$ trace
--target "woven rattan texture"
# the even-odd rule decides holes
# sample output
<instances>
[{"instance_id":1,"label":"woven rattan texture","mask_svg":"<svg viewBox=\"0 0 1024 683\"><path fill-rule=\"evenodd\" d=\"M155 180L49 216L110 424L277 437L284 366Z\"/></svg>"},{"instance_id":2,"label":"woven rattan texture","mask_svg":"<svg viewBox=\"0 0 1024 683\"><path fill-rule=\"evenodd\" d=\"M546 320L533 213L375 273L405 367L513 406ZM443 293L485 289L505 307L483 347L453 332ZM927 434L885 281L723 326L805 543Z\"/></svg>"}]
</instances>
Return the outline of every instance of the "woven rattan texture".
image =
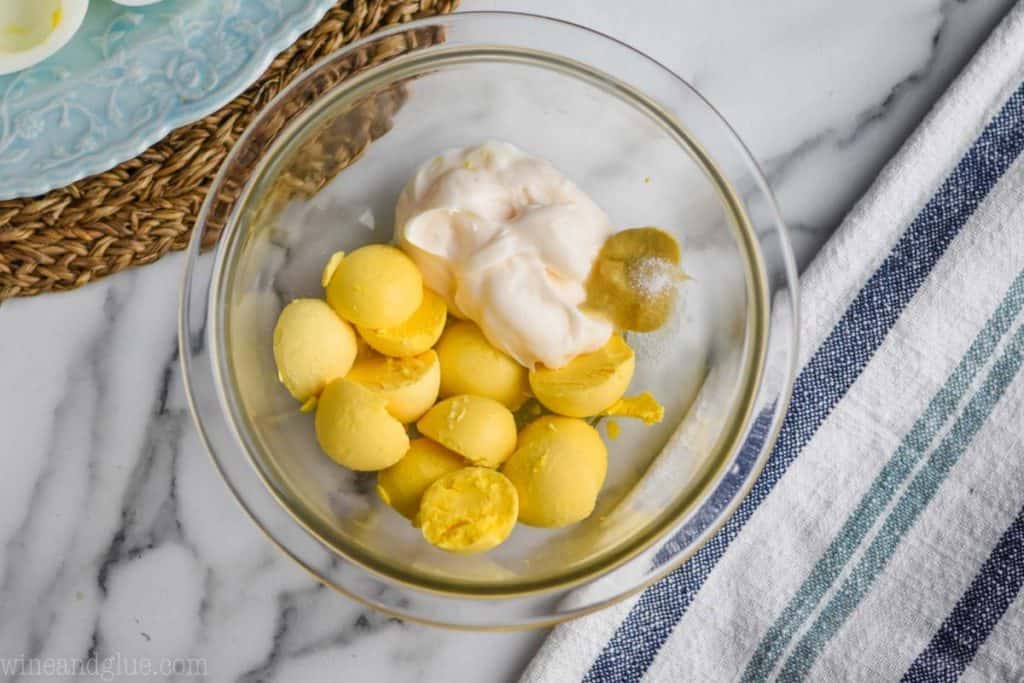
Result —
<instances>
[{"instance_id":1,"label":"woven rattan texture","mask_svg":"<svg viewBox=\"0 0 1024 683\"><path fill-rule=\"evenodd\" d=\"M453 10L459 0L342 0L313 28L301 36L294 45L277 57L259 80L226 106L203 119L174 131L140 155L112 169L37 197L0 201L0 300L58 290L69 290L134 265L150 264L168 252L184 248L213 177L235 141L262 107L301 72L327 54L381 27Z\"/></svg>"}]
</instances>

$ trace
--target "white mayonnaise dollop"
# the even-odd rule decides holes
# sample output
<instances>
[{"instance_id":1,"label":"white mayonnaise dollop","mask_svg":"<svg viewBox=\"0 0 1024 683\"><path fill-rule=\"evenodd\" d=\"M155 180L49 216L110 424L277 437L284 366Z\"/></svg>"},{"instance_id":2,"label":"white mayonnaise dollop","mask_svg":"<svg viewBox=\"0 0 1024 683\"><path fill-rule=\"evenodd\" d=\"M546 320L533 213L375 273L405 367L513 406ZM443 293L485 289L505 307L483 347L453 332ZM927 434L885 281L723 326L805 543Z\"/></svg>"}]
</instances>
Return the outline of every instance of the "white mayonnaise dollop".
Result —
<instances>
[{"instance_id":1,"label":"white mayonnaise dollop","mask_svg":"<svg viewBox=\"0 0 1024 683\"><path fill-rule=\"evenodd\" d=\"M585 281L604 242L613 231L609 218L592 200L544 160L534 157L508 143L488 142L477 146L447 151L422 166L402 191L396 209L396 242L420 265L426 285L446 299L451 313L475 321L493 344L530 368L538 362L556 369L580 354L600 349L613 332L609 322L579 309L585 298Z\"/></svg>"}]
</instances>

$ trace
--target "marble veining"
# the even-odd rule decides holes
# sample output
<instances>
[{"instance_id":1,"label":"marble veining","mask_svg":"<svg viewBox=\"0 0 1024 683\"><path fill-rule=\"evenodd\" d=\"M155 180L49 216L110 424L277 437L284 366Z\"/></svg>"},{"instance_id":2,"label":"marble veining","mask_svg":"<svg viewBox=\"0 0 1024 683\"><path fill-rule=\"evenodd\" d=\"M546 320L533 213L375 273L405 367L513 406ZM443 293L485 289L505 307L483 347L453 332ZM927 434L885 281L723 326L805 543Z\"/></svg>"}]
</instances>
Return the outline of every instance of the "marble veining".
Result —
<instances>
[{"instance_id":1,"label":"marble veining","mask_svg":"<svg viewBox=\"0 0 1024 683\"><path fill-rule=\"evenodd\" d=\"M377 614L322 587L267 542L230 497L200 443L184 402L175 335L177 292L184 260L178 254L75 291L0 305L0 458L0 679L13 658L119 658L159 663L164 658L201 658L211 680L280 681L514 680L545 634L469 634L422 627ZM842 6L801 0L775 2L770 10L736 0L714 3L649 0L643 3L599 2L561 4L558 15L602 30L636 45L695 83L732 123L765 167L793 233L800 262L804 265L1009 5L1011 0L867 0ZM463 0L464 9L513 8L504 0ZM540 0L522 0L514 9L552 12L553 6Z\"/></svg>"}]
</instances>

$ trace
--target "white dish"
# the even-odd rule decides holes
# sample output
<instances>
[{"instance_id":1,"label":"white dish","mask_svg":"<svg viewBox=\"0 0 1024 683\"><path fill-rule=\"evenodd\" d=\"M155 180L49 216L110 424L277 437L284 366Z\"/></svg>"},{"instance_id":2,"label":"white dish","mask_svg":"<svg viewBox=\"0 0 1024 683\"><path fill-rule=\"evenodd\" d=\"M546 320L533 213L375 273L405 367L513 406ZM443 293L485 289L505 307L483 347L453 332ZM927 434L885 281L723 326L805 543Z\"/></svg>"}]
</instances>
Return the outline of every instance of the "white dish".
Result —
<instances>
[{"instance_id":1,"label":"white dish","mask_svg":"<svg viewBox=\"0 0 1024 683\"><path fill-rule=\"evenodd\" d=\"M33 66L53 54L69 41L81 25L88 7L88 0L3 0L0 4L0 74L12 73Z\"/></svg>"}]
</instances>

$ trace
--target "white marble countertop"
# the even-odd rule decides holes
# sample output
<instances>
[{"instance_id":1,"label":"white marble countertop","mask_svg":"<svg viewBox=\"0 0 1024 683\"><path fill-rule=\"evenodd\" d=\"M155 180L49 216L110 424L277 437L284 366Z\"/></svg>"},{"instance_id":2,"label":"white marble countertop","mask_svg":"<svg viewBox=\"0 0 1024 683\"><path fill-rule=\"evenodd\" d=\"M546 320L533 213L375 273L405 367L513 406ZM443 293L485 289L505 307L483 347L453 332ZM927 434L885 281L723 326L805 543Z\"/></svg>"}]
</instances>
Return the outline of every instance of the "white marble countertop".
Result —
<instances>
[{"instance_id":1,"label":"white marble countertop","mask_svg":"<svg viewBox=\"0 0 1024 683\"><path fill-rule=\"evenodd\" d=\"M3 469L0 478L0 677L11 658L78 658L120 656L121 666L166 658L203 658L211 680L479 681L515 679L545 634L467 634L406 624L375 614L323 588L271 547L232 501L200 445L184 403L176 350L176 306L182 259L177 255L72 292L4 303L0 309L0 427ZM513 9L551 13L609 33L644 50L695 84L737 129L768 172L794 236L800 262L805 264L1011 3L1007 0L868 0L852 3L782 0L772 3L660 0L551 3L540 0L463 0L463 9Z\"/></svg>"}]
</instances>

